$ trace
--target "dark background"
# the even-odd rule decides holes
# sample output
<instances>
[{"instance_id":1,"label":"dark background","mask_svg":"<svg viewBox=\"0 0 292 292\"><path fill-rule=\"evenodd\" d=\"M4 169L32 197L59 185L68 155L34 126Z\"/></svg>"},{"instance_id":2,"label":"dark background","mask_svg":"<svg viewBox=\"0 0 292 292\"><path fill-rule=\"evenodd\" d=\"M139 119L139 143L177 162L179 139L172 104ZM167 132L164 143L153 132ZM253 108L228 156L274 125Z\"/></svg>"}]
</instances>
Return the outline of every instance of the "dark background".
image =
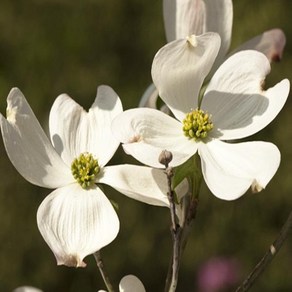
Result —
<instances>
[{"instance_id":1,"label":"dark background","mask_svg":"<svg viewBox=\"0 0 292 292\"><path fill-rule=\"evenodd\" d=\"M42 125L47 129L49 110L58 95L65 92L86 108L89 108L95 97L97 85L109 84L119 94L125 109L136 107L144 90L151 82L150 69L154 54L165 42L162 14L162 1L152 0L105 1L95 0L72 1L68 0L0 0L0 112L5 115L7 94L14 85L21 89ZM184 255L178 290L186 292L196 291L198 271L203 263L211 258L220 257L237 260L241 280L258 261L276 237L292 206L291 119L292 102L290 98L278 117L265 129L250 139L271 141L279 147L282 157L280 168L266 190L258 194L248 193L236 202L226 202L216 198L203 186L197 218ZM2 141L0 144L0 291L8 291L25 284L36 286L47 292L59 292L96 291L104 286L92 256L86 257L87 269L76 269L56 265L55 258L38 231L36 221L36 212L39 205L50 190L34 186L24 180L13 167L8 159ZM114 283L118 283L122 276L132 273L141 278L148 292L162 291L171 249L171 238L169 232L169 215L167 209L149 206L129 199L106 187L106 194L120 205L118 213L121 223L121 229L117 239L103 250L104 261ZM292 1L284 0L236 0L234 4L233 48L268 29L279 27L283 29L288 39L282 62L272 65L272 71L265 84L268 88L284 78L292 78L292 32L291 21ZM282 249L251 291L292 291L291 265L292 261L292 237L291 234ZM110 163L136 162L119 150Z\"/></svg>"}]
</instances>

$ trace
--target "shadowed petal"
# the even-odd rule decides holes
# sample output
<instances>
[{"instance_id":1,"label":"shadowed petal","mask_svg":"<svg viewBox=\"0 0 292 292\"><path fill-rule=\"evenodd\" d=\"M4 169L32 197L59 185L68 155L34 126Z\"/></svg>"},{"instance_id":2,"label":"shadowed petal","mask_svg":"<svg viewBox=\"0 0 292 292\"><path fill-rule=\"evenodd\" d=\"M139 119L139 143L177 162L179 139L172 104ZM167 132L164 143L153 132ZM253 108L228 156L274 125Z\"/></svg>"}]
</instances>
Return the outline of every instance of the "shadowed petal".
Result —
<instances>
[{"instance_id":1,"label":"shadowed petal","mask_svg":"<svg viewBox=\"0 0 292 292\"><path fill-rule=\"evenodd\" d=\"M227 53L229 49L231 41L233 20L233 5L232 0L204 0L206 7L206 28L205 33L210 31L215 32L219 34L221 39L221 44L219 52L214 65L216 68L218 63L219 65Z\"/></svg>"},{"instance_id":2,"label":"shadowed petal","mask_svg":"<svg viewBox=\"0 0 292 292\"><path fill-rule=\"evenodd\" d=\"M154 84L152 82L147 88L142 97L139 103L139 107L147 107L156 109L157 107L158 92Z\"/></svg>"},{"instance_id":3,"label":"shadowed petal","mask_svg":"<svg viewBox=\"0 0 292 292\"><path fill-rule=\"evenodd\" d=\"M154 167L165 167L159 163L158 158L162 150L167 150L173 153L173 159L170 164L172 166L176 166L184 162L197 151L197 144L189 140L183 135L182 124L175 119L157 110L146 108L128 110L119 115L112 123L112 131L118 140L123 143L123 147L126 153L131 155L144 164Z\"/></svg>"},{"instance_id":4,"label":"shadowed petal","mask_svg":"<svg viewBox=\"0 0 292 292\"><path fill-rule=\"evenodd\" d=\"M221 38L221 46L216 63L221 63L223 58L226 54L230 46L232 30L233 16L233 7L232 0L163 0L163 12L165 28L168 43L169 42L178 39L184 38L193 34L196 35L200 35L209 32L215 32L219 34Z\"/></svg>"},{"instance_id":5,"label":"shadowed petal","mask_svg":"<svg viewBox=\"0 0 292 292\"><path fill-rule=\"evenodd\" d=\"M50 115L50 131L51 139L55 147L66 163L70 166L74 158L78 157L82 153L89 152L95 155L98 160L100 166L104 166L111 158L117 149L119 144L113 136L110 129L112 119L118 114L122 112L122 107L120 99L114 91L109 86L99 86L97 93L97 97L87 113L83 108L67 95L63 94L58 97L52 107Z\"/></svg>"},{"instance_id":6,"label":"shadowed petal","mask_svg":"<svg viewBox=\"0 0 292 292\"><path fill-rule=\"evenodd\" d=\"M262 34L257 36L241 45L234 51L230 54L233 54L239 51L243 50L247 50L251 49L259 51L266 55L270 62L274 61L278 61L281 60L283 52L286 42L286 38L284 32L280 29L273 29L268 31L267 31Z\"/></svg>"},{"instance_id":7,"label":"shadowed petal","mask_svg":"<svg viewBox=\"0 0 292 292\"><path fill-rule=\"evenodd\" d=\"M44 187L53 188L63 186L74 181L69 168L64 163L51 144L40 125L33 112L22 93L19 89L13 88L10 92L7 98L7 120L0 113L0 121L3 140L8 155L14 166L24 178L33 184Z\"/></svg>"},{"instance_id":8,"label":"shadowed petal","mask_svg":"<svg viewBox=\"0 0 292 292\"><path fill-rule=\"evenodd\" d=\"M206 30L206 11L205 4L203 0L163 0L163 10L164 22L167 40L167 42L186 37L193 34L198 35L203 34Z\"/></svg>"},{"instance_id":9,"label":"shadowed petal","mask_svg":"<svg viewBox=\"0 0 292 292\"><path fill-rule=\"evenodd\" d=\"M206 76L209 72L217 55L220 45L220 39L217 33L207 33L200 36L193 35L187 38L171 42L160 49L154 58L152 66L152 75L153 81L162 99L175 115L177 119L181 121L185 118L185 114L198 107L198 97L200 89Z\"/></svg>"},{"instance_id":10,"label":"shadowed petal","mask_svg":"<svg viewBox=\"0 0 292 292\"><path fill-rule=\"evenodd\" d=\"M265 188L278 169L280 161L280 153L278 149L274 144L265 142L248 142L233 144L222 142L218 140L214 140L206 144L200 144L199 151L199 155L201 156L202 172L207 185L213 194L220 199L229 200L233 200L238 198L244 194L251 186L255 190L259 191Z\"/></svg>"},{"instance_id":11,"label":"shadowed petal","mask_svg":"<svg viewBox=\"0 0 292 292\"><path fill-rule=\"evenodd\" d=\"M266 91L262 88L265 77L270 71L270 65L268 60L262 53L255 51L242 51L232 56L221 65L211 80L203 98L202 105L202 109L207 111L211 114L214 125L220 131L222 135L220 139L224 140L241 138L249 136L259 131L269 124L277 115L284 105L289 94L290 84L287 78Z\"/></svg>"},{"instance_id":12,"label":"shadowed petal","mask_svg":"<svg viewBox=\"0 0 292 292\"><path fill-rule=\"evenodd\" d=\"M149 168L144 166L129 165L125 164L125 165L112 166L108 166L103 169L103 175L98 179L98 183L104 183L114 188L125 195L131 198L151 205L162 206L169 207L169 201L167 195L168 188L167 187L167 181L165 173L162 170Z\"/></svg>"},{"instance_id":13,"label":"shadowed petal","mask_svg":"<svg viewBox=\"0 0 292 292\"><path fill-rule=\"evenodd\" d=\"M86 265L83 260L86 256L92 254L112 242L115 238L119 230L119 221L115 211L110 202L100 189L96 186L87 190L82 189L78 184L72 184L56 190L46 197L39 207L37 214L37 221L39 229L43 237L53 252L57 260L57 265L62 265L78 267L82 267Z\"/></svg>"}]
</instances>

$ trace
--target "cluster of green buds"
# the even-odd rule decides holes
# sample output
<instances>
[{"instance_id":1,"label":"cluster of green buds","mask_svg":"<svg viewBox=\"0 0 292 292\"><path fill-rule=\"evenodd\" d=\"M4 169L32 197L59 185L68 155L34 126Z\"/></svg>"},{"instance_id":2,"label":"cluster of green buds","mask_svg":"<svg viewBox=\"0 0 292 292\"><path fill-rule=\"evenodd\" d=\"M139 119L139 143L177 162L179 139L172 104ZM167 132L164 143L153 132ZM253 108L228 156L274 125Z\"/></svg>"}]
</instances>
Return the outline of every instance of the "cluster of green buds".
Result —
<instances>
[{"instance_id":1,"label":"cluster of green buds","mask_svg":"<svg viewBox=\"0 0 292 292\"><path fill-rule=\"evenodd\" d=\"M86 189L93 185L96 177L100 171L100 168L97 160L95 159L94 158L92 154L88 153L83 153L77 158L75 158L71 165L71 169L73 176L76 180L81 186L82 188Z\"/></svg>"},{"instance_id":2,"label":"cluster of green buds","mask_svg":"<svg viewBox=\"0 0 292 292\"><path fill-rule=\"evenodd\" d=\"M206 138L208 134L213 128L213 124L211 120L211 116L206 112L200 109L196 109L191 112L187 114L185 119L183 121L183 129L185 136L189 137L190 139L194 139L195 141Z\"/></svg>"}]
</instances>

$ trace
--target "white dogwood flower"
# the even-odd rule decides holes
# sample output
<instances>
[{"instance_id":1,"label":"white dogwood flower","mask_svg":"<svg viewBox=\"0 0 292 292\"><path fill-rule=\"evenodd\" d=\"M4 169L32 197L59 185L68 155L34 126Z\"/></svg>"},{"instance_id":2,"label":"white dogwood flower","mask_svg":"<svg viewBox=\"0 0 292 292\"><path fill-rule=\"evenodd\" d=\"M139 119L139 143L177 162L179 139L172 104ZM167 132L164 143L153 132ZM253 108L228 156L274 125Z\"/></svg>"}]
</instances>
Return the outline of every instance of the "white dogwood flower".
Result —
<instances>
[{"instance_id":1,"label":"white dogwood flower","mask_svg":"<svg viewBox=\"0 0 292 292\"><path fill-rule=\"evenodd\" d=\"M248 50L235 54L222 64L213 76L202 97L199 96L202 84L212 66L220 47L220 37L215 33L207 33L200 36L193 35L187 38L174 41L161 48L155 56L152 67L152 77L162 99L172 112L175 118L169 116L158 110L145 108L127 110L116 118L113 123L113 131L116 136L123 144L124 151L131 155L144 164L156 167L161 167L157 162L157 157L163 148L173 153L173 159L169 165L176 166L181 165L196 153L200 155L203 176L209 188L216 197L227 200L233 200L244 194L251 185L258 192L266 186L277 170L280 162L280 153L275 145L265 142L245 142L234 144L230 141L247 137L259 131L269 124L277 115L283 106L288 96L290 85L287 78L268 90L263 89L264 79L270 71L270 64L267 58L260 52Z\"/></svg>"},{"instance_id":2,"label":"white dogwood flower","mask_svg":"<svg viewBox=\"0 0 292 292\"><path fill-rule=\"evenodd\" d=\"M176 39L180 39L192 34L199 35L208 32L215 32L219 34L221 38L221 45L217 59L223 60L228 52L230 45L232 36L233 16L233 5L232 0L163 0L163 11L165 30L168 43ZM265 54L270 61L280 59L286 42L285 36L282 30L276 28L265 32L242 44L236 51L250 49L255 49Z\"/></svg>"},{"instance_id":3,"label":"white dogwood flower","mask_svg":"<svg viewBox=\"0 0 292 292\"><path fill-rule=\"evenodd\" d=\"M163 0L163 12L164 24L166 35L167 43L175 40L184 38L192 34L199 35L209 32L215 32L219 34L221 38L221 46L216 59L212 67L212 74L228 56L242 50L253 49L264 53L270 61L277 61L281 59L286 42L286 37L282 30L277 28L267 31L243 43L233 51L229 52L232 35L233 17L233 5L232 0ZM139 104L140 107L145 107L156 108L157 104L158 92L154 84L151 84L144 93ZM166 111L165 105L161 110Z\"/></svg>"},{"instance_id":4,"label":"white dogwood flower","mask_svg":"<svg viewBox=\"0 0 292 292\"><path fill-rule=\"evenodd\" d=\"M31 183L42 187L56 189L43 200L37 212L37 219L38 227L43 237L53 252L59 265L63 264L69 266L85 266L84 257L97 251L114 240L119 230L119 221L116 213L111 203L102 190L101 184L107 184L124 194L130 197L152 205L168 206L166 177L163 172L140 166L128 165L106 166L120 144L111 133L110 126L113 119L122 112L122 104L116 93L109 86L99 86L97 93L97 97L88 112L86 111L66 94L60 95L55 101L51 109L49 121L50 141L43 131L32 110L20 90L16 88L12 89L7 98L7 120L0 114L0 122L3 139L7 153L11 161L20 174Z\"/></svg>"}]
</instances>

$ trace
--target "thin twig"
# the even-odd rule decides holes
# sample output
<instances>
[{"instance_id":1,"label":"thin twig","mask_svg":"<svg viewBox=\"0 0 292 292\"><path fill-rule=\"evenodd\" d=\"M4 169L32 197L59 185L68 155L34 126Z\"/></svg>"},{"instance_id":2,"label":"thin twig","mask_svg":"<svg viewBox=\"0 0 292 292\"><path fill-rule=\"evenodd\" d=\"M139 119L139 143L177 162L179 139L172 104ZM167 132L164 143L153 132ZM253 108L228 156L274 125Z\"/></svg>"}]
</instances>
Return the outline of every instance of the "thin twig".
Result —
<instances>
[{"instance_id":1,"label":"thin twig","mask_svg":"<svg viewBox=\"0 0 292 292\"><path fill-rule=\"evenodd\" d=\"M165 167L165 172L167 179L168 191L167 193L170 205L171 227L172 240L173 244L172 258L170 263L166 280L165 292L172 292L176 291L178 280L179 270L183 251L186 245L187 239L191 229L191 223L195 217L197 204L197 199L192 197L191 193L186 195L182 198L180 203L183 210L182 214L184 218L182 218L181 222L178 222L178 218L176 212L176 200L174 191L172 188L172 181L174 173L172 167L169 167L169 164L172 159L172 155L170 151L164 150L160 155L159 160Z\"/></svg>"},{"instance_id":2,"label":"thin twig","mask_svg":"<svg viewBox=\"0 0 292 292\"><path fill-rule=\"evenodd\" d=\"M174 174L172 167L169 167L169 164L172 159L172 155L170 151L165 150L161 152L159 158L159 162L165 166L165 172L167 179L167 183L168 189L167 194L169 202L170 213L171 221L171 230L173 245L173 249L171 263L170 263L166 280L165 290L166 292L175 291L177 286L179 265L180 259L180 247L181 237L182 231L177 221L175 201L174 196L174 192L172 188L172 179Z\"/></svg>"},{"instance_id":3,"label":"thin twig","mask_svg":"<svg viewBox=\"0 0 292 292\"><path fill-rule=\"evenodd\" d=\"M191 230L192 224L196 216L198 201L196 198L192 198L187 194L182 200L186 211L184 215L183 224L182 226L178 225L177 226L176 230L171 230L173 242L173 252L171 265L170 265L166 282L165 292L172 292L176 291L177 286L178 282L179 270L180 268L182 255L187 243L188 237Z\"/></svg>"},{"instance_id":4,"label":"thin twig","mask_svg":"<svg viewBox=\"0 0 292 292\"><path fill-rule=\"evenodd\" d=\"M167 195L169 200L170 206L170 211L172 227L172 230L176 232L179 226L178 225L176 217L176 208L175 203L174 192L172 189L171 185L172 183L173 171L172 167L168 167L167 165L165 172L167 177L168 189Z\"/></svg>"},{"instance_id":5,"label":"thin twig","mask_svg":"<svg viewBox=\"0 0 292 292\"><path fill-rule=\"evenodd\" d=\"M173 170L172 168L167 166L165 172L167 177L168 185L168 191L167 193L170 205L171 225L172 223L171 231L173 243L173 249L171 269L169 271L168 282L169 280L169 289L168 287L166 291L173 292L176 290L178 279L179 268L180 264L181 252L181 247L182 229L177 222L176 208L175 203L174 197L174 193L171 186L173 174Z\"/></svg>"},{"instance_id":6,"label":"thin twig","mask_svg":"<svg viewBox=\"0 0 292 292\"><path fill-rule=\"evenodd\" d=\"M104 267L104 265L103 260L102 260L100 251L98 251L93 254L96 261L97 266L100 272L104 282L108 290L108 292L114 292L114 290L113 286L110 281L109 277Z\"/></svg>"},{"instance_id":7,"label":"thin twig","mask_svg":"<svg viewBox=\"0 0 292 292\"><path fill-rule=\"evenodd\" d=\"M243 282L237 289L236 292L241 292L248 291L270 263L277 253L286 239L289 233L292 229L292 211L291 211L278 236L269 249L253 270L247 277Z\"/></svg>"}]
</instances>

